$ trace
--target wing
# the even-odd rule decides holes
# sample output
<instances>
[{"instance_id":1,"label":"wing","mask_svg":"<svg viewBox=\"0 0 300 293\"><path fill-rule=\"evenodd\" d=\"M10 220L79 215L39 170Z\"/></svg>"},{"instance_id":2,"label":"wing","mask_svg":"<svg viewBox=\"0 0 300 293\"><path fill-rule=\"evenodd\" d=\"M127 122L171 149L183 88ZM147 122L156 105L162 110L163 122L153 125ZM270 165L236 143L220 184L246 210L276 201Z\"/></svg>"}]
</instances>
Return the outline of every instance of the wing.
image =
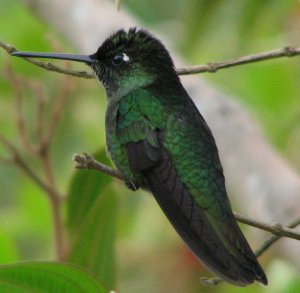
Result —
<instances>
[{"instance_id":1,"label":"wing","mask_svg":"<svg viewBox=\"0 0 300 293\"><path fill-rule=\"evenodd\" d=\"M205 122L196 109L189 109L188 113L183 111L173 117L171 113L165 112L164 127L160 128L159 123L154 123L148 109L139 108L138 119L131 118L118 129L118 135L127 151L129 166L133 173L140 174L145 184L152 193L162 209L176 230L197 257L212 271L228 281L241 286L252 283L255 279L265 284L267 283L265 275L237 224L232 213L226 194L224 179L215 144L212 136ZM119 119L126 122L126 115Z\"/></svg>"}]
</instances>

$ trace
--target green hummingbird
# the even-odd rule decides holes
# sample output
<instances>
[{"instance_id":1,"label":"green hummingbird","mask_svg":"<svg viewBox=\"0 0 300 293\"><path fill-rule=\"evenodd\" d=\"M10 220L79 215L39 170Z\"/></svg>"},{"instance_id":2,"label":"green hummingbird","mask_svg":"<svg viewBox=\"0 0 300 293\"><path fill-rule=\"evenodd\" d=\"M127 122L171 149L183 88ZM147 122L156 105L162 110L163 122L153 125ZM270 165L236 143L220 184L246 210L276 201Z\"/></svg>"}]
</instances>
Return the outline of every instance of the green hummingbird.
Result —
<instances>
[{"instance_id":1,"label":"green hummingbird","mask_svg":"<svg viewBox=\"0 0 300 293\"><path fill-rule=\"evenodd\" d=\"M97 78L103 85L106 91L108 102L106 113L106 136L107 148L112 160L117 168L124 176L129 186L134 189L140 187L150 191L171 223L190 249L212 272L235 285L244 286L257 281L267 285L266 276L235 220L225 188L225 181L216 143L208 126L180 81L169 53L162 42L146 31L132 28L128 31L119 30L104 41L95 54L88 55L49 53L15 52L13 56L62 59L83 62L92 68Z\"/></svg>"}]
</instances>

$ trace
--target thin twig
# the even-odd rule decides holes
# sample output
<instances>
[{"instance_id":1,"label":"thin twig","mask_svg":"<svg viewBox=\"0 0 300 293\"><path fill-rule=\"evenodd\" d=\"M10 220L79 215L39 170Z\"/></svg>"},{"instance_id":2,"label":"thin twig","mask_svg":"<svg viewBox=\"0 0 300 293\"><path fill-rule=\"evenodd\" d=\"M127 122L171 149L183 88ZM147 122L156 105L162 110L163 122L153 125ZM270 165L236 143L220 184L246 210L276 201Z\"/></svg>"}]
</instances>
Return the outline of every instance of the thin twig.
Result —
<instances>
[{"instance_id":1,"label":"thin twig","mask_svg":"<svg viewBox=\"0 0 300 293\"><path fill-rule=\"evenodd\" d=\"M263 222L255 220L235 212L234 213L236 220L240 222L269 232L275 235L279 235L293 239L300 240L300 233L290 228L284 227L277 223L275 224L267 224ZM99 162L94 158L90 155L85 154L83 155L79 155L77 154L73 155L73 160L77 163L75 167L79 169L94 169L124 181L125 179L121 172L117 170L103 164Z\"/></svg>"},{"instance_id":2,"label":"thin twig","mask_svg":"<svg viewBox=\"0 0 300 293\"><path fill-rule=\"evenodd\" d=\"M49 180L49 184L45 183L37 174L24 160L21 156L17 149L7 140L0 134L0 141L12 154L12 161L23 171L41 188L45 191L49 198L52 206L54 226L55 240L55 244L57 255L57 259L61 261L64 259L64 253L65 249L64 242L64 238L63 221L60 209L61 196L58 192L56 188L54 188L54 182L50 181ZM46 158L44 161L44 166L46 170L46 174L48 178L52 178L52 173L49 161Z\"/></svg>"},{"instance_id":3,"label":"thin twig","mask_svg":"<svg viewBox=\"0 0 300 293\"><path fill-rule=\"evenodd\" d=\"M61 197L56 193L57 187L53 170L49 156L48 149L44 149L45 151L40 156L48 183L52 187L52 191L48 192L48 196L52 207L53 220L54 230L54 235L55 247L58 261L63 261L64 259L66 246L65 248L65 237L62 214L61 213Z\"/></svg>"},{"instance_id":4,"label":"thin twig","mask_svg":"<svg viewBox=\"0 0 300 293\"><path fill-rule=\"evenodd\" d=\"M283 235L273 235L262 244L261 247L256 250L255 255L258 257L265 251L273 244L277 241L283 237ZM300 218L297 218L289 224L286 226L289 228L296 228L299 224L300 226Z\"/></svg>"},{"instance_id":5,"label":"thin twig","mask_svg":"<svg viewBox=\"0 0 300 293\"><path fill-rule=\"evenodd\" d=\"M42 91L42 96L38 96L38 100L42 100L37 109L37 122L42 124L37 128L39 133L38 138L39 138L38 147L32 145L29 139L28 130L26 126L26 122L22 112L22 102L23 94L22 90L23 86L18 76L17 77L8 65L5 74L10 81L14 90L16 99L16 111L17 125L19 132L19 136L24 147L24 149L40 160L45 174L45 180L41 179L36 171L29 166L22 157L16 147L0 134L0 141L12 155L13 162L20 168L39 186L44 190L50 202L52 208L53 218L55 248L56 252L57 260L61 261L64 259L66 247L65 246L65 236L63 219L61 211L62 196L59 193L54 176L54 173L50 157L50 149L54 130L63 107L64 102L69 92L70 88L68 82L64 82L62 87L58 94L54 108L50 120L48 132L44 128L44 105L45 97ZM69 80L68 76L64 79Z\"/></svg>"},{"instance_id":6,"label":"thin twig","mask_svg":"<svg viewBox=\"0 0 300 293\"><path fill-rule=\"evenodd\" d=\"M287 57L293 57L300 54L300 48L296 47L286 46L284 48L246 56L225 61L209 63L206 64L180 68L176 69L177 75L184 75L202 73L207 72L214 73L221 69L242 65L256 62L278 58ZM77 71L64 69L60 67L54 65L49 62L42 62L38 60L34 59L24 58L28 61L38 66L50 71L54 71L60 73L68 74L74 76L90 79L96 77L92 74L84 71ZM6 50L9 54L18 51L14 46L5 43L0 41L0 47Z\"/></svg>"},{"instance_id":7,"label":"thin twig","mask_svg":"<svg viewBox=\"0 0 300 293\"><path fill-rule=\"evenodd\" d=\"M50 156L50 153L54 131L58 121L63 109L64 103L70 92L69 76L66 76L59 91L55 101L54 107L52 111L49 123L48 129L46 129L41 137L40 144L40 148L38 154L43 167L48 184L53 187L54 190L58 190ZM62 261L64 260L66 248L65 234L62 214L61 211L61 206L62 198L58 197L56 193L49 193L48 195L52 208L53 217L54 233L54 238L57 257L57 260Z\"/></svg>"},{"instance_id":8,"label":"thin twig","mask_svg":"<svg viewBox=\"0 0 300 293\"><path fill-rule=\"evenodd\" d=\"M62 85L55 100L55 104L53 110L51 114L49 125L47 131L44 132L44 136L41 142L41 150L49 145L54 133L55 128L58 122L64 107L63 106L71 91L71 86L70 81L71 83L70 77L66 75L64 78L64 81L62 81Z\"/></svg>"},{"instance_id":9,"label":"thin twig","mask_svg":"<svg viewBox=\"0 0 300 293\"><path fill-rule=\"evenodd\" d=\"M11 162L15 163L31 178L40 188L48 193L57 193L53 188L45 183L37 174L34 170L30 168L28 164L26 163L22 157L19 152L12 143L7 140L1 133L0 135L0 143L11 153L12 157ZM61 196L58 193L57 196Z\"/></svg>"},{"instance_id":10,"label":"thin twig","mask_svg":"<svg viewBox=\"0 0 300 293\"><path fill-rule=\"evenodd\" d=\"M13 85L12 88L14 92L15 100L16 104L15 105L15 109L16 123L18 131L19 137L23 146L29 153L33 154L35 153L35 149L33 145L31 143L29 139L27 127L26 122L24 116L22 112L23 100L23 89L24 87L22 83L20 78L14 73L9 62L7 62L4 71L5 76L10 82Z\"/></svg>"},{"instance_id":11,"label":"thin twig","mask_svg":"<svg viewBox=\"0 0 300 293\"><path fill-rule=\"evenodd\" d=\"M95 79L94 74L85 72L86 71L77 71L69 69L65 69L58 66L54 65L50 62L43 62L36 59L28 58L22 58L24 59L28 62L29 62L37 66L47 70L55 72L74 76L89 79L93 79L94 77ZM7 51L10 54L14 52L18 52L18 50L13 46L0 41L0 47Z\"/></svg>"},{"instance_id":12,"label":"thin twig","mask_svg":"<svg viewBox=\"0 0 300 293\"><path fill-rule=\"evenodd\" d=\"M244 215L242 215L236 212L234 212L235 218L240 222L269 232L275 235L279 235L290 238L298 240L300 240L300 232L298 232L292 229L287 227L283 227L282 225L278 223L270 224L265 223L261 221L255 220Z\"/></svg>"},{"instance_id":13,"label":"thin twig","mask_svg":"<svg viewBox=\"0 0 300 293\"><path fill-rule=\"evenodd\" d=\"M94 158L88 154L84 153L82 157L82 155L74 154L73 156L73 160L77 163L75 167L78 169L93 169L99 171L116 178L123 181L125 180L124 176L119 171L99 162Z\"/></svg>"},{"instance_id":14,"label":"thin twig","mask_svg":"<svg viewBox=\"0 0 300 293\"><path fill-rule=\"evenodd\" d=\"M38 153L40 160L42 163L45 174L47 180L49 185L53 187L54 190L58 190L55 177L54 171L52 166L52 162L50 157L50 153L54 132L58 122L63 110L65 102L69 95L71 91L70 81L70 77L68 75L64 76L64 77L57 95L55 98L55 102L51 114L47 128L45 128L40 138L39 152ZM49 198L51 203L53 216L54 234L54 238L57 256L57 260L63 261L65 257L65 253L67 249L66 244L65 232L64 227L62 214L61 209L62 198L57 196L55 193L49 193ZM54 43L54 39L50 42ZM57 46L59 44L54 44Z\"/></svg>"},{"instance_id":15,"label":"thin twig","mask_svg":"<svg viewBox=\"0 0 300 293\"><path fill-rule=\"evenodd\" d=\"M47 97L44 89L40 83L31 80L30 84L29 84L37 99L37 109L36 113L35 132L40 145L36 148L39 150L42 148L41 143L42 145L44 130L45 132L45 114Z\"/></svg>"},{"instance_id":16,"label":"thin twig","mask_svg":"<svg viewBox=\"0 0 300 293\"><path fill-rule=\"evenodd\" d=\"M211 63L189 67L179 68L177 70L177 75L183 75L200 73L207 72L214 73L221 69L252 63L267 60L284 57L292 57L300 54L300 48L296 48L287 46L281 49L274 50L256 54L246 56L235 59L224 61Z\"/></svg>"}]
</instances>

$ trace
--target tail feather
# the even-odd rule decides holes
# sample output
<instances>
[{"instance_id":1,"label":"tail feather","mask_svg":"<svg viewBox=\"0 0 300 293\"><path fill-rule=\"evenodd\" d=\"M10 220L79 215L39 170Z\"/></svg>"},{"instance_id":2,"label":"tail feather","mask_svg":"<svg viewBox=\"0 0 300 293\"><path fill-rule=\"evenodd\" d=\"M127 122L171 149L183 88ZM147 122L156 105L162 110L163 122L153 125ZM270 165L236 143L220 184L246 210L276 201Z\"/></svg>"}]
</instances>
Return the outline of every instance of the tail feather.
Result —
<instances>
[{"instance_id":1,"label":"tail feather","mask_svg":"<svg viewBox=\"0 0 300 293\"><path fill-rule=\"evenodd\" d=\"M256 258L239 228L232 214L223 221L215 222L210 220L208 214L200 207L196 203L193 198L177 176L176 171L166 154L160 164L144 172L145 181L151 191L164 212L178 232L192 251L211 271L230 282L236 285L243 286L252 283L256 280L266 285L267 279L262 268L257 261ZM215 225L219 228L216 229Z\"/></svg>"}]
</instances>

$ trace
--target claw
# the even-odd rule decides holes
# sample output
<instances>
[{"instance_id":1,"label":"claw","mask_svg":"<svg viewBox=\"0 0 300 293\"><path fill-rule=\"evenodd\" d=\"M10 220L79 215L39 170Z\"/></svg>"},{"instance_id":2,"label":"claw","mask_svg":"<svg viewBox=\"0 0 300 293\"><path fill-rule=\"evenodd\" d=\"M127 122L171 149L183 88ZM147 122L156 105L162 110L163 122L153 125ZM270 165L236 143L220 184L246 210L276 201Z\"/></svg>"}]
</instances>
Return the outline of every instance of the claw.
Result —
<instances>
[{"instance_id":1,"label":"claw","mask_svg":"<svg viewBox=\"0 0 300 293\"><path fill-rule=\"evenodd\" d=\"M210 286L215 286L219 284L219 283L223 280L217 277L210 278L204 277L201 278L201 282L203 285Z\"/></svg>"},{"instance_id":2,"label":"claw","mask_svg":"<svg viewBox=\"0 0 300 293\"><path fill-rule=\"evenodd\" d=\"M139 186L136 184L130 181L127 181L126 179L125 184L130 190L131 190L135 191L139 189Z\"/></svg>"}]
</instances>

